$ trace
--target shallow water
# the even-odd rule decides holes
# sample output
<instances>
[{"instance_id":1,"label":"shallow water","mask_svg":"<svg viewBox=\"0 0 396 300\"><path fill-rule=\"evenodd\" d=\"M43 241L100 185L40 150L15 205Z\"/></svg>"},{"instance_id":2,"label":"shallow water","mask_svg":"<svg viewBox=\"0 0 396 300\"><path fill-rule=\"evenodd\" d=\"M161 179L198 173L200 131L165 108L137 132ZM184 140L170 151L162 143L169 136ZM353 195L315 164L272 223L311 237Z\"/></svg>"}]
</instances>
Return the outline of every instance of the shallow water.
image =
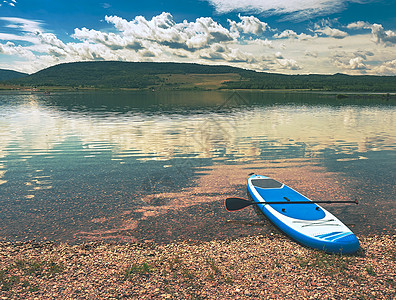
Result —
<instances>
[{"instance_id":1,"label":"shallow water","mask_svg":"<svg viewBox=\"0 0 396 300\"><path fill-rule=\"evenodd\" d=\"M45 239L75 242L89 240L132 241L171 241L181 239L211 239L270 232L272 228L261 220L249 209L230 214L223 209L223 199L229 196L245 196L247 174L254 172L270 176L289 185L313 199L333 200L359 199L360 205L331 205L325 207L349 225L356 234L395 233L396 107L394 99L375 97L355 97L339 100L332 94L249 92L181 92L68 92L51 94L3 92L0 96L0 238L7 240Z\"/></svg>"}]
</instances>

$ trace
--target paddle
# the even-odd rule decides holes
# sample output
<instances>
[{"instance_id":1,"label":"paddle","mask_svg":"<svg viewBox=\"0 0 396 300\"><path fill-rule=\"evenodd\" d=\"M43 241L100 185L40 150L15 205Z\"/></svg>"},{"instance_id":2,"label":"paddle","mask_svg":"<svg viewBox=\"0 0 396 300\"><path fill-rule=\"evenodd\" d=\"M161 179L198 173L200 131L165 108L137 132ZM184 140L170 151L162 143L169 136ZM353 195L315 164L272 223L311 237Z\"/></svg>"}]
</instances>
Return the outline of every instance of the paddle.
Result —
<instances>
[{"instance_id":1,"label":"paddle","mask_svg":"<svg viewBox=\"0 0 396 300\"><path fill-rule=\"evenodd\" d=\"M237 197L233 197L231 198L227 198L225 201L225 206L227 211L233 211L240 210L248 206L253 205L279 204L300 204L321 203L353 203L358 204L358 200L350 201L292 201L285 197L284 198L288 201L284 201L262 202L255 202L242 198Z\"/></svg>"}]
</instances>

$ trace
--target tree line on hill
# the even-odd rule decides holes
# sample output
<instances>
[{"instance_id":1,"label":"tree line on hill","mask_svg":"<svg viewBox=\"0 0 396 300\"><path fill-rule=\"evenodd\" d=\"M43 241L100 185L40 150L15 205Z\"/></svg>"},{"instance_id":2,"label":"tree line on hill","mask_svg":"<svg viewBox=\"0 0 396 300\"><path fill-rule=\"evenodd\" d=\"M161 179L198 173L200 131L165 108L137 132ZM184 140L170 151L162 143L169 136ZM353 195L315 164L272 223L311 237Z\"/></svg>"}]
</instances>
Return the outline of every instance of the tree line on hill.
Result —
<instances>
[{"instance_id":1,"label":"tree line on hill","mask_svg":"<svg viewBox=\"0 0 396 300\"><path fill-rule=\"evenodd\" d=\"M47 68L29 76L12 81L16 84L34 86L60 86L110 88L146 88L161 85L164 80L157 75L166 74L212 74L237 73L240 69L227 66L209 66L196 64L182 63L174 63L120 62L105 61L101 62L83 62L62 64Z\"/></svg>"},{"instance_id":2,"label":"tree line on hill","mask_svg":"<svg viewBox=\"0 0 396 300\"><path fill-rule=\"evenodd\" d=\"M332 91L349 91L372 92L396 92L396 76L372 76L364 75L354 76L342 74L326 75L317 75L313 74L309 75L290 75L261 73L255 73L251 74L248 74L246 80L235 81L226 83L227 88L240 89L306 89Z\"/></svg>"},{"instance_id":3,"label":"tree line on hill","mask_svg":"<svg viewBox=\"0 0 396 300\"><path fill-rule=\"evenodd\" d=\"M224 82L220 88L227 89L306 89L336 91L388 92L396 92L396 76L354 76L342 74L326 75L291 75L257 72L229 66L222 66L204 65L189 63L168 63L104 61L100 62L88 62L66 63L47 68L31 75L21 73L16 76L19 78L5 78L7 83L25 86L57 86L80 87L111 88L133 88L144 89L164 85L164 78L160 75L171 74L240 74L240 80Z\"/></svg>"},{"instance_id":4,"label":"tree line on hill","mask_svg":"<svg viewBox=\"0 0 396 300\"><path fill-rule=\"evenodd\" d=\"M0 81L6 81L15 79L20 78L27 76L28 76L28 74L15 71L11 70L0 69Z\"/></svg>"}]
</instances>

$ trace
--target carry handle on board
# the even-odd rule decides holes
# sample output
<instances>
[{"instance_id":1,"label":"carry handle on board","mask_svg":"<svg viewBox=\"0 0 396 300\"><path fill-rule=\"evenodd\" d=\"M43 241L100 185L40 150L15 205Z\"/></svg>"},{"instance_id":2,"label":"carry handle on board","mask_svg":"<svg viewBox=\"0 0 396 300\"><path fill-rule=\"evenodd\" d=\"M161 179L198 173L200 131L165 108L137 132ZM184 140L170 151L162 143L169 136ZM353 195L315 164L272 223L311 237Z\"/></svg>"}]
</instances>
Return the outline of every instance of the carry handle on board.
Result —
<instances>
[{"instance_id":1,"label":"carry handle on board","mask_svg":"<svg viewBox=\"0 0 396 300\"><path fill-rule=\"evenodd\" d=\"M358 200L357 199L353 201L313 201L309 200L305 201L292 201L286 197L283 198L287 201L283 201L263 202L254 202L243 198L235 197L230 197L232 198L227 198L225 201L225 206L227 211L233 211L240 210L248 206L252 205L283 204L302 204L323 203L330 203L328 204L337 203L351 203L358 204Z\"/></svg>"}]
</instances>

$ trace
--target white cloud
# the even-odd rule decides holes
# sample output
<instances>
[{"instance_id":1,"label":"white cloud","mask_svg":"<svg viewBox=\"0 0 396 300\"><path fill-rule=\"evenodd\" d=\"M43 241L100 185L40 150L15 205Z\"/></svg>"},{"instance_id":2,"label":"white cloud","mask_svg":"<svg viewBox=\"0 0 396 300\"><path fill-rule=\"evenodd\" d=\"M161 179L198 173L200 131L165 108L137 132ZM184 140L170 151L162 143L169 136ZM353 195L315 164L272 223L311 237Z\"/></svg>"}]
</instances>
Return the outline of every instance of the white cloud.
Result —
<instances>
[{"instance_id":1,"label":"white cloud","mask_svg":"<svg viewBox=\"0 0 396 300\"><path fill-rule=\"evenodd\" d=\"M122 36L118 34L112 33L107 33L95 30L90 30L86 28L80 29L76 28L74 34L71 36L80 40L85 41L96 44L101 44L106 46L113 50L116 50L126 48L138 50L143 48L142 44L136 39L132 36Z\"/></svg>"},{"instance_id":2,"label":"white cloud","mask_svg":"<svg viewBox=\"0 0 396 300\"><path fill-rule=\"evenodd\" d=\"M284 58L281 52L280 53L279 51L275 53L275 57L278 59L283 59Z\"/></svg>"},{"instance_id":3,"label":"white cloud","mask_svg":"<svg viewBox=\"0 0 396 300\"><path fill-rule=\"evenodd\" d=\"M373 42L377 44L381 44L387 46L392 46L396 44L396 32L395 32L391 30L385 30L381 24L371 24L367 22L359 21L357 22L351 23L347 25L348 30L349 29L370 29L371 31L371 38Z\"/></svg>"},{"instance_id":4,"label":"white cloud","mask_svg":"<svg viewBox=\"0 0 396 300\"><path fill-rule=\"evenodd\" d=\"M169 13L164 13L154 17L150 20L146 20L143 16L138 16L131 22L116 16L106 16L106 21L113 24L121 33L119 37L125 40L126 39L142 40L156 43L171 48L182 48L186 50L193 51L207 47L214 43L234 41L234 38L230 31L219 24L209 17L203 17L199 18L194 22L189 22L185 21L181 23L177 23L173 20L173 16ZM79 37L76 34L74 36Z\"/></svg>"},{"instance_id":5,"label":"white cloud","mask_svg":"<svg viewBox=\"0 0 396 300\"><path fill-rule=\"evenodd\" d=\"M17 2L16 0L12 0L8 1L4 0L3 3L4 4L14 7L16 7L14 6L18 3ZM1 7L3 5L1 4L0 4Z\"/></svg>"},{"instance_id":6,"label":"white cloud","mask_svg":"<svg viewBox=\"0 0 396 300\"><path fill-rule=\"evenodd\" d=\"M373 68L373 71L380 75L395 75L396 73L396 59L393 60L384 62L380 65Z\"/></svg>"},{"instance_id":7,"label":"white cloud","mask_svg":"<svg viewBox=\"0 0 396 300\"><path fill-rule=\"evenodd\" d=\"M364 74L368 68L366 64L365 63L365 59L361 56L355 56L355 54L344 51L338 51L333 54L332 59L333 64L343 70L359 71L363 71Z\"/></svg>"},{"instance_id":8,"label":"white cloud","mask_svg":"<svg viewBox=\"0 0 396 300\"><path fill-rule=\"evenodd\" d=\"M269 48L273 48L273 44L272 41L271 41L267 39L263 40L264 39L250 39L252 40L248 40L247 43L253 45L258 45Z\"/></svg>"},{"instance_id":9,"label":"white cloud","mask_svg":"<svg viewBox=\"0 0 396 300\"><path fill-rule=\"evenodd\" d=\"M267 23L261 21L257 18L253 16L241 16L239 13L238 17L240 18L241 22L231 21L233 20L228 20L229 23L231 27L230 28L231 32L235 32L239 34L239 32L246 34L262 35L269 27Z\"/></svg>"},{"instance_id":10,"label":"white cloud","mask_svg":"<svg viewBox=\"0 0 396 300\"><path fill-rule=\"evenodd\" d=\"M215 8L218 13L228 13L234 11L238 11L260 13L265 13L270 15L281 14L288 14L289 18L302 19L306 19L313 16L326 15L341 11L345 8L348 3L361 3L361 0L335 0L331 1L325 0L277 0L273 1L253 0L206 0Z\"/></svg>"},{"instance_id":11,"label":"white cloud","mask_svg":"<svg viewBox=\"0 0 396 300\"><path fill-rule=\"evenodd\" d=\"M278 39L285 38L296 38L298 37L297 33L292 30L284 30L282 33L278 34L278 33L273 36L275 38L280 38Z\"/></svg>"},{"instance_id":12,"label":"white cloud","mask_svg":"<svg viewBox=\"0 0 396 300\"><path fill-rule=\"evenodd\" d=\"M6 25L8 33L0 33L0 54L13 57L15 63L9 64L2 60L0 67L14 69L19 71L32 72L58 63L88 60L151 61L162 61L191 62L207 64L225 64L250 69L291 74L302 73L330 73L344 72L350 74L396 74L393 61L396 60L396 55L392 48L383 46L394 45L393 40L395 35L393 31L386 30L380 25L360 21L344 26L336 20L324 20L319 24L315 24L313 29L307 29L312 35L288 29L273 35L276 30L256 17L239 15L237 21L230 20L223 25L210 18L198 18L192 21L176 22L170 13L163 13L148 19L140 15L130 20L115 16L106 16L107 28L103 30L82 27L76 28L71 36L74 40L70 42L64 42L55 34L45 30L41 21L28 20L20 18L0 18ZM342 30L348 30L348 35Z\"/></svg>"},{"instance_id":13,"label":"white cloud","mask_svg":"<svg viewBox=\"0 0 396 300\"><path fill-rule=\"evenodd\" d=\"M57 38L55 34L51 33L49 33L37 32L36 35L40 43L40 44L53 46L56 47L61 48L65 48L66 46L62 41Z\"/></svg>"},{"instance_id":14,"label":"white cloud","mask_svg":"<svg viewBox=\"0 0 396 300\"><path fill-rule=\"evenodd\" d=\"M37 42L37 38L33 36L29 36L25 35L23 36L15 34L0 33L0 40L11 41L24 41L32 43L36 43Z\"/></svg>"},{"instance_id":15,"label":"white cloud","mask_svg":"<svg viewBox=\"0 0 396 300\"><path fill-rule=\"evenodd\" d=\"M362 57L356 57L352 59L350 59L349 64L349 68L353 70L358 70L356 69L363 70L367 68Z\"/></svg>"},{"instance_id":16,"label":"white cloud","mask_svg":"<svg viewBox=\"0 0 396 300\"><path fill-rule=\"evenodd\" d=\"M6 44L0 44L0 52L1 54L12 55L18 56L26 59L29 60L35 59L35 55L30 51L19 45L15 45L15 44L11 42L7 42Z\"/></svg>"},{"instance_id":17,"label":"white cloud","mask_svg":"<svg viewBox=\"0 0 396 300\"><path fill-rule=\"evenodd\" d=\"M331 28L328 26L325 27L320 29L318 29L314 31L325 35L332 37L339 39L345 38L348 34L345 32L338 29L332 28Z\"/></svg>"},{"instance_id":18,"label":"white cloud","mask_svg":"<svg viewBox=\"0 0 396 300\"><path fill-rule=\"evenodd\" d=\"M388 46L390 46L396 44L396 33L390 30L385 31L382 25L378 24L372 24L371 27L372 34L372 38L375 43L384 44Z\"/></svg>"},{"instance_id":19,"label":"white cloud","mask_svg":"<svg viewBox=\"0 0 396 300\"><path fill-rule=\"evenodd\" d=\"M281 69L296 70L300 70L303 68L293 59L286 59L282 58L277 60L278 63L281 67Z\"/></svg>"},{"instance_id":20,"label":"white cloud","mask_svg":"<svg viewBox=\"0 0 396 300\"><path fill-rule=\"evenodd\" d=\"M273 38L278 39L296 39L302 41L316 38L317 37L316 35L314 36L308 35L304 33L297 34L295 31L288 29L289 30L284 30L282 33L278 33L273 35Z\"/></svg>"},{"instance_id":21,"label":"white cloud","mask_svg":"<svg viewBox=\"0 0 396 300\"><path fill-rule=\"evenodd\" d=\"M24 32L33 33L40 32L43 30L42 27L43 23L40 21L28 20L28 19L13 17L0 17L0 20L5 21L9 23L11 23L5 27L16 29Z\"/></svg>"},{"instance_id":22,"label":"white cloud","mask_svg":"<svg viewBox=\"0 0 396 300\"><path fill-rule=\"evenodd\" d=\"M55 34L43 31L40 22L14 18L1 18L9 23L8 27L11 27L19 31L20 35L0 34L0 39L12 38L13 41L29 41L33 44L27 47L3 45L2 54L22 56L22 52L17 50L25 49L30 55L30 60L35 62L46 56L45 63L52 63L88 60L109 60L144 61L178 61L182 58L188 61L196 61L207 60L207 62L219 61L223 63L256 67L260 67L257 58L250 53L227 45L232 44L238 45L237 37L231 28L240 31L240 35L247 34L254 36L265 31L267 24L254 17L240 17L241 22L232 24L229 29L224 27L210 18L198 18L193 22L184 21L179 23L175 22L172 15L168 13L163 13L148 20L140 15L130 21L116 16L106 16L105 20L115 28L113 32L82 28L76 28L72 36L77 42L64 43ZM265 40L261 42L270 48L270 42Z\"/></svg>"},{"instance_id":23,"label":"white cloud","mask_svg":"<svg viewBox=\"0 0 396 300\"><path fill-rule=\"evenodd\" d=\"M358 22L354 22L347 25L347 28L350 29L366 29L370 28L370 23L362 21L356 21Z\"/></svg>"}]
</instances>

